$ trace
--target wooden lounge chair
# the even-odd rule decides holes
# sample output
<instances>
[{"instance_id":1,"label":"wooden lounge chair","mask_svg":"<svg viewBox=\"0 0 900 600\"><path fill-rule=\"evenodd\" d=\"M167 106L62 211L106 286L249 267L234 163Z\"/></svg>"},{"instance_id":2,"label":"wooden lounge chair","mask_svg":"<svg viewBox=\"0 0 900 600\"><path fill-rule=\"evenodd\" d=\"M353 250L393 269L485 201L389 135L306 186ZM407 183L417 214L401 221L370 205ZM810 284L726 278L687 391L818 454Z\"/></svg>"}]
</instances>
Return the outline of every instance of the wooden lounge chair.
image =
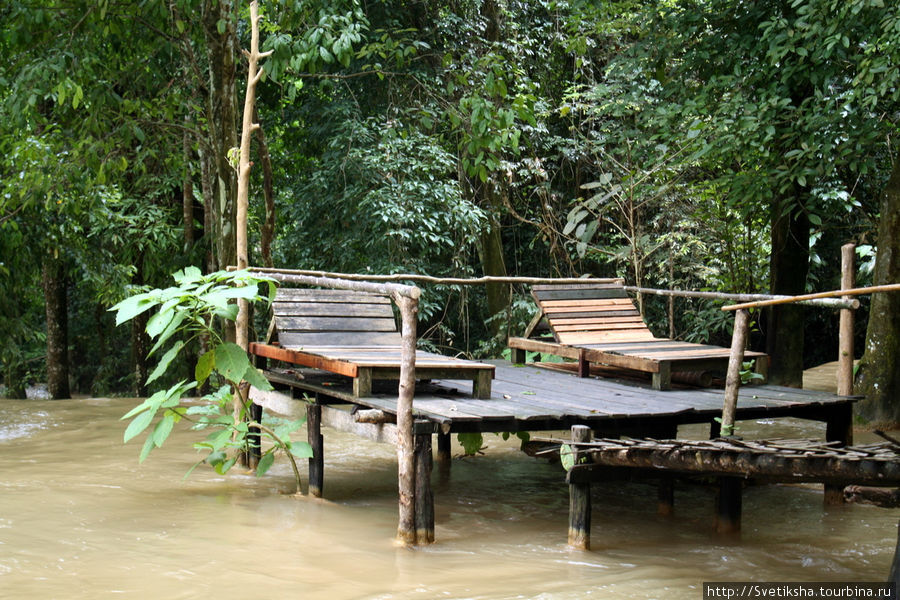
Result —
<instances>
[{"instance_id":1,"label":"wooden lounge chair","mask_svg":"<svg viewBox=\"0 0 900 600\"><path fill-rule=\"evenodd\" d=\"M663 390L671 387L672 374L695 371L724 371L727 367L730 350L723 347L656 338L648 328L621 283L603 284L535 285L531 291L540 312L523 337L511 337L507 343L513 352L512 361L518 363L525 363L525 351L533 351L577 360L579 375L588 376L591 362L614 368L634 370L651 373L653 389ZM769 356L758 352L746 351L745 359L756 359L756 371L766 378ZM554 338L538 339L529 338L542 316Z\"/></svg>"},{"instance_id":2,"label":"wooden lounge chair","mask_svg":"<svg viewBox=\"0 0 900 600\"><path fill-rule=\"evenodd\" d=\"M397 329L390 300L386 297L365 292L329 290L280 288L277 292L273 305L274 317L268 343L250 343L250 352L258 356L323 370L353 378L353 395L357 397L371 396L372 381L378 379L399 379L401 356L401 336ZM473 381L473 397L489 398L495 365L464 360L422 351L416 351L416 376L420 379L467 379Z\"/></svg>"}]
</instances>

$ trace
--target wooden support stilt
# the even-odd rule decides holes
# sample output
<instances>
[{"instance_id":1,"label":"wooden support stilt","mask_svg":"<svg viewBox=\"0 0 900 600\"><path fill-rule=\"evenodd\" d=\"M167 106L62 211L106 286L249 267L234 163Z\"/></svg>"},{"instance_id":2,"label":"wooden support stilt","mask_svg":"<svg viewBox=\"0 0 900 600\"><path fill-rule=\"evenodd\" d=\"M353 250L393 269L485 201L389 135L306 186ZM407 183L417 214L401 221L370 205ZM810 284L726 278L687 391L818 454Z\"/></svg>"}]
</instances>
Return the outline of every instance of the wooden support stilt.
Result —
<instances>
[{"instance_id":1,"label":"wooden support stilt","mask_svg":"<svg viewBox=\"0 0 900 600\"><path fill-rule=\"evenodd\" d=\"M852 404L830 408L826 422L826 441L836 441L844 445L852 445L853 441L852 416ZM827 484L824 487L824 506L833 506L840 505L845 502L844 491L844 486Z\"/></svg>"},{"instance_id":2,"label":"wooden support stilt","mask_svg":"<svg viewBox=\"0 0 900 600\"><path fill-rule=\"evenodd\" d=\"M662 516L671 516L674 512L674 477L663 477L658 484L658 514Z\"/></svg>"},{"instance_id":3,"label":"wooden support stilt","mask_svg":"<svg viewBox=\"0 0 900 600\"><path fill-rule=\"evenodd\" d=\"M417 291L409 297L398 294L394 294L394 299L400 309L402 338L400 375L397 408L398 497L398 506L399 516L397 540L404 544L417 544L416 521L416 480L414 426L412 411L415 386L415 360L418 301L418 288L413 289Z\"/></svg>"},{"instance_id":4,"label":"wooden support stilt","mask_svg":"<svg viewBox=\"0 0 900 600\"><path fill-rule=\"evenodd\" d=\"M255 469L258 464L261 457L261 434L258 427L250 426L248 434L248 463L250 468ZM251 401L250 406L250 420L261 424L263 411L263 407Z\"/></svg>"},{"instance_id":5,"label":"wooden support stilt","mask_svg":"<svg viewBox=\"0 0 900 600\"><path fill-rule=\"evenodd\" d=\"M473 380L473 397L480 399L490 399L491 395L491 391L493 374L493 370L480 370L477 371Z\"/></svg>"},{"instance_id":6,"label":"wooden support stilt","mask_svg":"<svg viewBox=\"0 0 900 600\"><path fill-rule=\"evenodd\" d=\"M741 528L742 496L742 480L734 477L720 477L719 482L719 487L717 496L715 526L716 532L720 534L729 534L738 533Z\"/></svg>"},{"instance_id":7,"label":"wooden support stilt","mask_svg":"<svg viewBox=\"0 0 900 600\"><path fill-rule=\"evenodd\" d=\"M671 386L672 375L671 370L671 363L663 361L659 363L659 371L652 374L652 388L655 390L669 390Z\"/></svg>"},{"instance_id":8,"label":"wooden support stilt","mask_svg":"<svg viewBox=\"0 0 900 600\"><path fill-rule=\"evenodd\" d=\"M510 362L513 364L525 364L526 360L526 352L524 349L514 348L510 348Z\"/></svg>"},{"instance_id":9,"label":"wooden support stilt","mask_svg":"<svg viewBox=\"0 0 900 600\"><path fill-rule=\"evenodd\" d=\"M590 483L575 483L569 482L570 495L568 541L568 545L581 550L590 550L591 506L591 488ZM589 427L582 425L574 425L572 429L572 443L592 441L592 432ZM578 464L584 453L576 451L574 463Z\"/></svg>"},{"instance_id":10,"label":"wooden support stilt","mask_svg":"<svg viewBox=\"0 0 900 600\"><path fill-rule=\"evenodd\" d=\"M589 360L587 360L585 350L583 349L579 349L577 363L577 373L578 377L583 378L589 377L591 373L591 365Z\"/></svg>"},{"instance_id":11,"label":"wooden support stilt","mask_svg":"<svg viewBox=\"0 0 900 600\"><path fill-rule=\"evenodd\" d=\"M357 376L353 380L353 395L360 398L372 396L372 369L360 367L357 371Z\"/></svg>"},{"instance_id":12,"label":"wooden support stilt","mask_svg":"<svg viewBox=\"0 0 900 600\"><path fill-rule=\"evenodd\" d=\"M418 434L415 440L416 477L415 504L415 514L416 540L417 544L428 544L434 542L434 499L430 481L433 466L431 434Z\"/></svg>"},{"instance_id":13,"label":"wooden support stilt","mask_svg":"<svg viewBox=\"0 0 900 600\"><path fill-rule=\"evenodd\" d=\"M710 421L710 428L709 439L713 440L721 437L721 423L718 421Z\"/></svg>"},{"instance_id":14,"label":"wooden support stilt","mask_svg":"<svg viewBox=\"0 0 900 600\"><path fill-rule=\"evenodd\" d=\"M323 454L324 440L321 431L321 406L318 404L309 404L307 407L307 420L308 442L312 448L313 456L308 459L309 491L310 496L317 497L322 497L324 484L324 459Z\"/></svg>"}]
</instances>

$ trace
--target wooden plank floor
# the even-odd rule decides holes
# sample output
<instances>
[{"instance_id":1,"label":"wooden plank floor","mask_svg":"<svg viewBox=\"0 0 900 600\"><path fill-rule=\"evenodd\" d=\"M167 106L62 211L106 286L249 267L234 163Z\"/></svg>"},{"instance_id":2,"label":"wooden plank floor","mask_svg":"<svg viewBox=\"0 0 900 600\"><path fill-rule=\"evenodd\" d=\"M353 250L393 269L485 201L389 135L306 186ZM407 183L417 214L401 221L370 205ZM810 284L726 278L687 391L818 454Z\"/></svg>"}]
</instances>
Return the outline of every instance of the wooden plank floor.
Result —
<instances>
[{"instance_id":1,"label":"wooden plank floor","mask_svg":"<svg viewBox=\"0 0 900 600\"><path fill-rule=\"evenodd\" d=\"M597 429L628 429L633 436L646 429L646 435L656 435L659 427L674 428L681 424L710 422L721 413L724 392L720 389L676 389L665 391L653 390L649 383L593 377L579 378L571 374L533 366L514 366L504 361L488 361L496 365L491 399L471 398L470 383L457 381L436 381L418 385L414 402L414 413L417 419L433 423L436 431L452 432L481 431L485 432L559 430L568 428L575 424L585 424ZM789 416L827 421L839 413L848 414L854 399L820 391L801 390L770 385L742 387L737 407L737 419ZM348 380L304 371L304 378L290 384L303 391L314 392L322 402L350 402L396 415L396 382L385 382L375 388L371 397L353 398L349 391Z\"/></svg>"}]
</instances>

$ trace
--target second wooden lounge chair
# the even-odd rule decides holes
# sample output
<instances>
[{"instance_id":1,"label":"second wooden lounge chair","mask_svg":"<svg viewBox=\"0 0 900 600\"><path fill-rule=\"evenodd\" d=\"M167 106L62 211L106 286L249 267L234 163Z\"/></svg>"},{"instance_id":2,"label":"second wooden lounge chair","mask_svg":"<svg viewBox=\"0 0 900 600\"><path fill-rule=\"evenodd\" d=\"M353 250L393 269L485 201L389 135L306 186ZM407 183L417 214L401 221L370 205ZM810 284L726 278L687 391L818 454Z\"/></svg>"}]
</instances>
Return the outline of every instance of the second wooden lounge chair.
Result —
<instances>
[{"instance_id":1,"label":"second wooden lounge chair","mask_svg":"<svg viewBox=\"0 0 900 600\"><path fill-rule=\"evenodd\" d=\"M728 348L655 337L643 321L637 309L621 283L590 284L536 285L532 288L532 295L540 311L538 317L545 319L553 336L553 340L528 338L538 321L533 321L524 337L512 337L508 340L513 362L524 363L526 350L578 360L579 375L587 376L592 362L605 366L651 373L653 389L663 390L671 387L672 373L726 369L730 352ZM769 357L763 353L747 351L744 359L755 359L757 372L766 378Z\"/></svg>"},{"instance_id":2,"label":"second wooden lounge chair","mask_svg":"<svg viewBox=\"0 0 900 600\"><path fill-rule=\"evenodd\" d=\"M268 344L250 343L250 352L258 356L322 370L353 378L353 396L364 397L372 395L372 381L379 379L399 379L401 356L401 336L397 329L390 298L365 292L336 290L279 288L273 304L274 321ZM416 351L416 378L421 379L467 379L473 381L473 397L489 398L495 365L464 360L423 351Z\"/></svg>"}]
</instances>

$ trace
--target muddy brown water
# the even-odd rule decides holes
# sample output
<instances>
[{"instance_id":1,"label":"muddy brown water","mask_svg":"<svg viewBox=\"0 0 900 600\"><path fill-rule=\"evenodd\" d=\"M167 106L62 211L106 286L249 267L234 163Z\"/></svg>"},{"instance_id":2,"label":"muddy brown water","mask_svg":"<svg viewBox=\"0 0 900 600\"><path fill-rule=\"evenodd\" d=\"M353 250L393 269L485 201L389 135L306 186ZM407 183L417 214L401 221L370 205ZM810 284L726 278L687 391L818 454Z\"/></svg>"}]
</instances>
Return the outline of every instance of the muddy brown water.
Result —
<instances>
[{"instance_id":1,"label":"muddy brown water","mask_svg":"<svg viewBox=\"0 0 900 600\"><path fill-rule=\"evenodd\" d=\"M123 447L124 422L118 420L136 401L125 399L86 399L66 401L0 401L0 598L192 598L453 599L700 598L703 581L882 581L890 569L900 511L854 504L823 511L821 489L813 486L765 486L745 491L743 531L739 540L718 538L712 531L713 492L702 486L677 486L675 517L656 516L656 489L648 484L619 483L595 487L591 553L566 548L568 494L559 466L525 456L511 443L489 434L484 457L454 460L449 479L434 473L437 544L421 549L397 548L396 458L393 448L325 429L325 501L291 496L290 466L281 461L262 479L237 470L224 477L202 467L184 481L183 475L197 457L190 444L198 434L178 428L165 446L138 465L139 439ZM821 425L797 420L741 422L745 437L821 437ZM682 428L681 435L705 437L705 428Z\"/></svg>"}]
</instances>

